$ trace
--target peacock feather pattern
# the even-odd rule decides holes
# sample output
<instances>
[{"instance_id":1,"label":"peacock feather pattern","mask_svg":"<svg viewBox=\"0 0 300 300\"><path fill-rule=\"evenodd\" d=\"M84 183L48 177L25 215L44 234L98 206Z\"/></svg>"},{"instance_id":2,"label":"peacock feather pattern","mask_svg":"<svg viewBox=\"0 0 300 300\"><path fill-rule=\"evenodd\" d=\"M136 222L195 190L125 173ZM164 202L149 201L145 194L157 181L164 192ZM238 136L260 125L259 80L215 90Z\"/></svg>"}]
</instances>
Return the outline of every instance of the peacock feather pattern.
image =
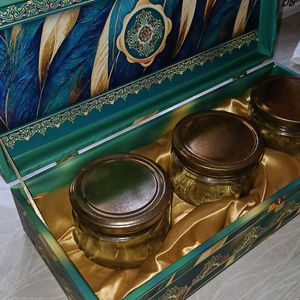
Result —
<instances>
[{"instance_id":1,"label":"peacock feather pattern","mask_svg":"<svg viewBox=\"0 0 300 300\"><path fill-rule=\"evenodd\" d=\"M4 132L54 113L75 104L125 84L223 43L233 38L258 28L260 0L156 0L146 1L154 5L160 5L166 17L172 21L172 28L170 34L166 35L166 46L150 65L144 66L129 61L124 53L117 48L117 40L123 29L124 18L130 14L140 1L142 5L146 0L102 0L30 22L0 30L0 133ZM162 24L160 19L151 19L151 27L155 28L155 32L150 32L147 26L135 26L131 33L125 33L131 47L136 46L141 55L148 56L157 38L162 38ZM148 43L141 43L137 38L147 39Z\"/></svg>"}]
</instances>

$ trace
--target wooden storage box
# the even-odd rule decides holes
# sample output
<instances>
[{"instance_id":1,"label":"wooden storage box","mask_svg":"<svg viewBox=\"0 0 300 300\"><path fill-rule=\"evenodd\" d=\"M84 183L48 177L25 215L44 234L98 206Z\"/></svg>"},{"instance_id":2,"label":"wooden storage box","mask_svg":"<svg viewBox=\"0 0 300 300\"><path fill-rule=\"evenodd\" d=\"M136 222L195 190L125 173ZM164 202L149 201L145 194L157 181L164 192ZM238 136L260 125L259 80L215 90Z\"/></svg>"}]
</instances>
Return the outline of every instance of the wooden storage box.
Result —
<instances>
[{"instance_id":1,"label":"wooden storage box","mask_svg":"<svg viewBox=\"0 0 300 300\"><path fill-rule=\"evenodd\" d=\"M228 98L237 98L254 85L267 77L295 73L271 61L276 32L277 12L277 1L259 0L194 1L176 0L132 0L128 1L116 0L5 0L0 3L0 125L1 138L0 169L3 177L10 185L24 229L68 296L75 299L96 299L95 293L44 223L35 200L38 195L50 193L69 184L76 173L85 163L106 153L127 152L147 145L169 132L180 119L190 113L214 108ZM219 273L300 212L300 179L296 179L241 217L170 265L141 285L127 293L124 299L165 299L186 298Z\"/></svg>"}]
</instances>

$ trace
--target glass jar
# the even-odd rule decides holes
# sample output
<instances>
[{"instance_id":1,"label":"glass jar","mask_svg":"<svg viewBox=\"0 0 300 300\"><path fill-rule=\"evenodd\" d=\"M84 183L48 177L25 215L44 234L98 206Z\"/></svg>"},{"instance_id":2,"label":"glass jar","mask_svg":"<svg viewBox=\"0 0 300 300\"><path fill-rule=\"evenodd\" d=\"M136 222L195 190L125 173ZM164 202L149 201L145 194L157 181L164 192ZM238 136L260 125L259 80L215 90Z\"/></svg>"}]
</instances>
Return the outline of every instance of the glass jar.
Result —
<instances>
[{"instance_id":1,"label":"glass jar","mask_svg":"<svg viewBox=\"0 0 300 300\"><path fill-rule=\"evenodd\" d=\"M250 123L241 117L227 112L212 111L208 112L203 112L190 115L180 121L176 126L173 132L171 160L171 179L175 193L182 199L191 204L196 206L202 203L214 201L226 197L233 197L237 198L247 194L253 185L256 176L259 163L263 155L264 150L262 140L259 134Z\"/></svg>"},{"instance_id":2,"label":"glass jar","mask_svg":"<svg viewBox=\"0 0 300 300\"><path fill-rule=\"evenodd\" d=\"M132 268L137 267L148 258L147 257L158 249L162 243L171 226L171 204L173 195L170 182L162 168L152 161L142 156L131 154L116 154L103 157L89 164L81 170L70 186L70 197L76 228L74 235L75 240L79 247L92 260L109 268Z\"/></svg>"},{"instance_id":3,"label":"glass jar","mask_svg":"<svg viewBox=\"0 0 300 300\"><path fill-rule=\"evenodd\" d=\"M267 79L252 89L251 96L251 118L260 130L267 147L295 156L300 156L300 78L285 76L280 77L275 77Z\"/></svg>"}]
</instances>

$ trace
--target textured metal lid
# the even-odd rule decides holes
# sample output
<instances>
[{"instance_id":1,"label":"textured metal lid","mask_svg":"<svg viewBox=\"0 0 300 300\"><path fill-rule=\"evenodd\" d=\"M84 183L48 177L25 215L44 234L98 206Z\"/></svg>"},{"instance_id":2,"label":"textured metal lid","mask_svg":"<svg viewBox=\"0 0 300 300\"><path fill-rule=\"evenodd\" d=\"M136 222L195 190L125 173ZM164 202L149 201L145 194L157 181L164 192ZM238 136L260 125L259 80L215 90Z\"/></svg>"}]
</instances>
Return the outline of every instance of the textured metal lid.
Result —
<instances>
[{"instance_id":1,"label":"textured metal lid","mask_svg":"<svg viewBox=\"0 0 300 300\"><path fill-rule=\"evenodd\" d=\"M300 132L300 78L285 76L274 77L264 81L251 90L251 101L254 111L266 119L276 124L281 129L292 129Z\"/></svg>"},{"instance_id":2,"label":"textured metal lid","mask_svg":"<svg viewBox=\"0 0 300 300\"><path fill-rule=\"evenodd\" d=\"M261 136L245 119L231 113L215 111L209 112L203 112L191 115L185 118L178 123L173 133L173 150L186 167L193 171L204 175L225 177L238 174L243 172L248 168L258 163L264 151Z\"/></svg>"},{"instance_id":3,"label":"textured metal lid","mask_svg":"<svg viewBox=\"0 0 300 300\"><path fill-rule=\"evenodd\" d=\"M154 162L142 156L131 154L116 154L114 155L106 156L92 162L82 169L70 186L70 198L73 209L77 215L81 223L96 232L114 235L124 235L138 232L154 224L161 219L170 203L172 199L172 194L171 185L164 171Z\"/></svg>"}]
</instances>

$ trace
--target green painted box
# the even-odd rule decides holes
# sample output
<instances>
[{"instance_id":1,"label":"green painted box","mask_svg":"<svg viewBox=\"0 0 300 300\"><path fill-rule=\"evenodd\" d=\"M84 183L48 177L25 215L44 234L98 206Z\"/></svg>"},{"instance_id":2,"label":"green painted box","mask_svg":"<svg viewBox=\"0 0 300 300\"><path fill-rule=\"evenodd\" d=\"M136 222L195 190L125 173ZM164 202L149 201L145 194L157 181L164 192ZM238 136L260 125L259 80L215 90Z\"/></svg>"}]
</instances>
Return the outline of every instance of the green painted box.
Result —
<instances>
[{"instance_id":1,"label":"green painted box","mask_svg":"<svg viewBox=\"0 0 300 300\"><path fill-rule=\"evenodd\" d=\"M192 112L214 108L228 97L237 97L256 83L267 77L294 73L271 61L276 31L278 1L258 0L218 0L214 1L156 0L132 0L128 1L114 0L7 0L0 3L0 129L1 135L0 170L3 177L10 185L24 229L70 299L97 299L95 294L41 220L33 199L37 195L51 191L69 183L77 172L86 162L106 153L130 151L148 144L165 134L179 119ZM300 179L296 179L268 199L228 226L127 295L125 299L181 299L186 298L236 260L242 256L300 212ZM223 247L215 247L222 242Z\"/></svg>"}]
</instances>

